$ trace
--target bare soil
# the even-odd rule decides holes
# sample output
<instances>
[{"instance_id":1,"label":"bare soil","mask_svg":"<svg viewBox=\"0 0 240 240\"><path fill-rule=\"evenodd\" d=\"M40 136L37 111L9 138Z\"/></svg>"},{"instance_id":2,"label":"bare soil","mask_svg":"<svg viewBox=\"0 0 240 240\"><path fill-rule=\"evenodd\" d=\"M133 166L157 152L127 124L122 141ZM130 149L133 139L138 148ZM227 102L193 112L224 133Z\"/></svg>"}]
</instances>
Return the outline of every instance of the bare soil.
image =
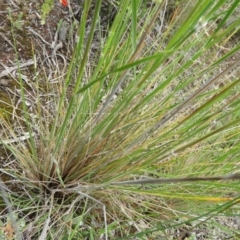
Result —
<instances>
[{"instance_id":1,"label":"bare soil","mask_svg":"<svg viewBox=\"0 0 240 240\"><path fill-rule=\"evenodd\" d=\"M45 69L54 67L49 59L52 56L54 48L57 43L54 38L60 19L67 19L67 21L71 21L70 15L68 9L63 7L58 1L54 1L54 6L46 20L44 26L41 22L41 7L44 1L34 1L0 0L0 110L0 116L5 117L11 114L10 107L14 97L19 95L15 92L19 89L18 74L18 68L20 68L23 80L29 85L34 82L35 76L40 73L40 66L44 65ZM67 48L64 41L61 48L56 50L67 58L70 53ZM42 79L44 82L44 77Z\"/></svg>"}]
</instances>

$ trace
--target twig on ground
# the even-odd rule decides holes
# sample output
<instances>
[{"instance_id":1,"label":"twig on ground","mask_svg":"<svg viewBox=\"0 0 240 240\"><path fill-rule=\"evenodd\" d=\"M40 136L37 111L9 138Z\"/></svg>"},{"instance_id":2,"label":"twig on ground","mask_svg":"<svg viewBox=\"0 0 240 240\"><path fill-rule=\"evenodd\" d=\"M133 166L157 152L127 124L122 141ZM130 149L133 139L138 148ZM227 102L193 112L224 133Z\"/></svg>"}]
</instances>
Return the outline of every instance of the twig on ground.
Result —
<instances>
[{"instance_id":1,"label":"twig on ground","mask_svg":"<svg viewBox=\"0 0 240 240\"><path fill-rule=\"evenodd\" d=\"M31 59L26 62L21 64L19 64L15 65L17 66L12 67L8 67L1 63L1 65L6 69L4 70L0 73L0 78L5 76L11 73L11 72L20 68L23 68L34 64L34 60Z\"/></svg>"},{"instance_id":2,"label":"twig on ground","mask_svg":"<svg viewBox=\"0 0 240 240\"><path fill-rule=\"evenodd\" d=\"M26 140L30 138L30 136L29 132L25 132L23 136L20 136L14 139L4 140L1 141L0 144L3 143L1 144L5 144L5 145L14 143ZM33 133L32 133L31 132L32 136L36 135Z\"/></svg>"},{"instance_id":3,"label":"twig on ground","mask_svg":"<svg viewBox=\"0 0 240 240\"><path fill-rule=\"evenodd\" d=\"M35 35L39 37L46 45L51 46L51 44L44 39L40 34L35 31L30 27L26 28Z\"/></svg>"}]
</instances>

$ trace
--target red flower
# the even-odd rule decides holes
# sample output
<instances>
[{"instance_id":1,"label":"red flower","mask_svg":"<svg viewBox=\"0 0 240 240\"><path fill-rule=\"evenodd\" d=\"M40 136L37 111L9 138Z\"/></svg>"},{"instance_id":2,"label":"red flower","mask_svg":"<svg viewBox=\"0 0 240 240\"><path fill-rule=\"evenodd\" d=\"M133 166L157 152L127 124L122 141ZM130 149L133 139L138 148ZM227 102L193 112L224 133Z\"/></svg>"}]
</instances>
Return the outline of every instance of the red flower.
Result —
<instances>
[{"instance_id":1,"label":"red flower","mask_svg":"<svg viewBox=\"0 0 240 240\"><path fill-rule=\"evenodd\" d=\"M62 6L67 7L68 5L68 0L59 0L62 5Z\"/></svg>"}]
</instances>

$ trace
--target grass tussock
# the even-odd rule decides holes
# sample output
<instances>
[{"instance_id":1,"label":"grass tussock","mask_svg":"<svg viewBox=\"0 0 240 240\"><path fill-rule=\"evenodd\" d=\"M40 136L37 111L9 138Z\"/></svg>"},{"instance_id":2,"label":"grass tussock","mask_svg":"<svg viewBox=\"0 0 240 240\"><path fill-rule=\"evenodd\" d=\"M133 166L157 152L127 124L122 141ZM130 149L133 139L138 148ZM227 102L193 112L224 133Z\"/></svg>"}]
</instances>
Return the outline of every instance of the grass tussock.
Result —
<instances>
[{"instance_id":1,"label":"grass tussock","mask_svg":"<svg viewBox=\"0 0 240 240\"><path fill-rule=\"evenodd\" d=\"M237 55L240 45L234 42L240 21L237 17L228 24L227 20L239 6L238 1L196 1L189 11L187 16L179 14L179 10L168 21L164 17L168 12L167 0L149 6L143 1L114 1L115 6L118 10L113 22L104 35L99 24L101 1L95 1L93 14L89 25L89 11L92 1L85 1L78 32L79 37L66 71L57 65L44 79L37 77L31 90L27 89L20 77L22 112L13 119L1 119L1 140L8 157L7 167L0 169L4 175L3 184L9 200L8 209L15 219L15 228L19 229L19 221L23 219L25 224L18 234L22 236L28 235L33 239L112 239L136 237L140 239L167 237L169 228L177 228L184 223L192 221L196 225L220 213L233 215L237 210L239 188L237 182L217 181L137 185L112 185L113 182L153 178L169 178L219 176L237 172L239 168L238 158L239 152L239 62ZM26 98L34 88L34 106L29 108ZM100 42L98 51L93 50L98 40ZM181 6L181 12L186 10Z\"/></svg>"}]
</instances>

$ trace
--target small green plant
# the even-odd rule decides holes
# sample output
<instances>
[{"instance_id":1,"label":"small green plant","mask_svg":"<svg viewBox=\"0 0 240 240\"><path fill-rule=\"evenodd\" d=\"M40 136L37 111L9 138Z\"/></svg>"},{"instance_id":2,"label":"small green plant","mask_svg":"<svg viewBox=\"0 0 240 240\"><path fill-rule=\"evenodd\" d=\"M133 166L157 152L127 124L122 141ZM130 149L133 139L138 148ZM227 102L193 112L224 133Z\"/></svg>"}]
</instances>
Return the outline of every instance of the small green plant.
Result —
<instances>
[{"instance_id":1,"label":"small green plant","mask_svg":"<svg viewBox=\"0 0 240 240\"><path fill-rule=\"evenodd\" d=\"M52 0L45 0L41 7L41 13L42 11L41 19L41 23L44 24L45 24L46 19L48 16L54 5L54 1Z\"/></svg>"},{"instance_id":2,"label":"small green plant","mask_svg":"<svg viewBox=\"0 0 240 240\"><path fill-rule=\"evenodd\" d=\"M103 39L99 18L102 1L96 0L93 11L90 15L91 1L85 1L78 31L79 37L66 73L62 74L60 66L55 65L59 72L58 83L54 84L48 79L47 83L48 95L41 94L38 85L41 79L36 79L36 107L31 114L25 101L26 90L21 83L21 97L23 105L23 113L14 124L6 120L2 120L3 134L1 142L14 158L4 172L18 183L16 191L9 193L13 210L29 217L25 230L31 225L31 238L50 239L151 239L168 238L169 229L179 227L184 224L194 222L196 226L219 214L235 214L239 200L239 183L224 181L182 182L176 182L169 184L154 184L150 181L147 185L129 184L122 184L123 181L154 178L188 179L192 177L232 176L227 174L239 171L238 157L240 144L239 127L239 118L240 114L239 95L240 80L236 73L239 60L228 62L240 49L239 43L229 47L229 37L240 23L239 17L225 28L224 23L239 5L237 1L196 1L188 16L178 24L176 17L163 25L167 6L165 1L147 8L143 0L119 1L117 14L110 28ZM231 180L225 177L214 180Z\"/></svg>"},{"instance_id":3,"label":"small green plant","mask_svg":"<svg viewBox=\"0 0 240 240\"><path fill-rule=\"evenodd\" d=\"M14 27L18 30L22 30L22 28L24 25L24 20L22 20L23 16L23 13L20 13L15 23L14 22Z\"/></svg>"},{"instance_id":4,"label":"small green plant","mask_svg":"<svg viewBox=\"0 0 240 240\"><path fill-rule=\"evenodd\" d=\"M18 30L22 30L25 21L23 19L23 15L22 11L18 16L17 19L14 19L13 15L12 17L12 12L10 8L8 8L8 15L12 25L14 29Z\"/></svg>"}]
</instances>

